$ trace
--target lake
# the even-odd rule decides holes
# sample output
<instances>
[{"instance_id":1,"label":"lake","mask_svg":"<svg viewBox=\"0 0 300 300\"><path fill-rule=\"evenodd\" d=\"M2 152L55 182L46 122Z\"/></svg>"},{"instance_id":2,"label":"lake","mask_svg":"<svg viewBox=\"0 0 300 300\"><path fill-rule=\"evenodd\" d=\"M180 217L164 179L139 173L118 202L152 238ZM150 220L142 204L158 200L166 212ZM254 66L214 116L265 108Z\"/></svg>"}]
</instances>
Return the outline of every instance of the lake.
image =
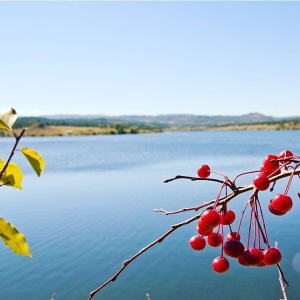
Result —
<instances>
[{"instance_id":1,"label":"lake","mask_svg":"<svg viewBox=\"0 0 300 300\"><path fill-rule=\"evenodd\" d=\"M299 131L264 131L232 132L179 132L155 134L67 137L27 137L22 139L19 147L31 147L41 153L46 161L45 171L39 179L19 152L13 158L24 171L23 191L7 187L1 187L1 209L0 216L9 221L25 234L33 256L29 258L16 255L4 245L0 245L0 277L1 283L0 300L50 300L52 294L56 294L56 300L86 300L90 292L113 275L125 260L168 230L171 225L185 220L193 216L193 212L167 216L153 211L156 207L171 210L197 205L215 198L220 185L213 183L179 180L165 184L164 180L179 174L194 176L200 164L209 164L212 169L232 177L241 172L259 169L263 158L270 153L278 154L281 150L288 149L296 154L300 154ZM211 270L211 261L220 254L220 248L207 247L201 252L193 251L189 246L189 238L197 232L195 222L177 230L162 243L156 245L132 262L119 277L96 295L93 299L124 300L146 299L146 293L150 294L152 300L209 299L282 299L276 267L242 267L229 257L230 269L226 274L216 274ZM277 184L274 193L265 192L260 197L265 214L270 243L278 241L283 257L281 265L290 286L287 292L290 300L300 298L300 247L299 230L300 201L297 196L300 179L295 177L289 194L294 200L293 209L284 216L277 217L267 212L267 204L273 194L283 192L287 179ZM237 213L237 220L250 192L231 201L229 207ZM0 141L0 156L5 160L15 140L3 137ZM251 183L252 175L240 180L240 184ZM238 219L232 226L237 227Z\"/></svg>"}]
</instances>

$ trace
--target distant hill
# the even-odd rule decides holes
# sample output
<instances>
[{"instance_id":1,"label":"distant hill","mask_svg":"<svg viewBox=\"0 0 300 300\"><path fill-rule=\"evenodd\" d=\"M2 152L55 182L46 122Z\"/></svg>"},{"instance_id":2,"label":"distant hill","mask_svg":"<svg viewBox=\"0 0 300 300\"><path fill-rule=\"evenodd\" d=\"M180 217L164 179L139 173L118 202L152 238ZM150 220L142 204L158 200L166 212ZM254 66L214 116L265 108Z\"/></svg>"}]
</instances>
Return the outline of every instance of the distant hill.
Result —
<instances>
[{"instance_id":1,"label":"distant hill","mask_svg":"<svg viewBox=\"0 0 300 300\"><path fill-rule=\"evenodd\" d=\"M221 115L211 116L187 114L171 114L151 116L145 115L128 115L116 116L94 115L52 115L37 117L20 117L17 121L16 126L28 126L31 124L39 122L48 125L56 125L63 126L61 125L82 126L94 126L121 123L120 124L130 125L149 126L147 125L162 127L160 128L177 127L211 127L233 125L263 123L277 122L294 120L299 122L300 116L280 118L276 117L268 116L258 113L250 113L245 115L235 116L225 116Z\"/></svg>"},{"instance_id":2,"label":"distant hill","mask_svg":"<svg viewBox=\"0 0 300 300\"><path fill-rule=\"evenodd\" d=\"M174 114L151 116L144 115L120 116L88 115L61 115L33 117L19 117L14 125L14 129L20 131L24 128L28 128L27 135L34 136L54 136L77 135L122 134L155 133L166 131L184 131L207 130L300 130L300 117L290 117L282 118L267 116L257 113L251 113L246 115L236 116L210 116L187 114ZM0 135L4 137L6 133L0 130Z\"/></svg>"}]
</instances>

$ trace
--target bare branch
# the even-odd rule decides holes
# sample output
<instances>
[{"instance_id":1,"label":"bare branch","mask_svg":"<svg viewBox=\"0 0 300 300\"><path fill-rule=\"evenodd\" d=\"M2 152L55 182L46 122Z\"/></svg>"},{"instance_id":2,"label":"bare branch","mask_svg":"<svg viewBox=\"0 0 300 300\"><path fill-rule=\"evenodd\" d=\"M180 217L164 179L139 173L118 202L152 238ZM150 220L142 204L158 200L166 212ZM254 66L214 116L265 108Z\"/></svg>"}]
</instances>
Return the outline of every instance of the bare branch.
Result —
<instances>
[{"instance_id":1,"label":"bare branch","mask_svg":"<svg viewBox=\"0 0 300 300\"><path fill-rule=\"evenodd\" d=\"M161 242L168 236L172 233L179 228L192 222L196 220L200 217L201 214L199 214L182 222L172 225L170 229L158 238L143 248L141 250L131 257L123 262L123 263L119 270L109 279L101 285L96 289L90 293L88 300L92 299L95 295L98 292L111 282L115 281L122 271L134 260L139 256L149 249L153 247L155 245Z\"/></svg>"},{"instance_id":2,"label":"bare branch","mask_svg":"<svg viewBox=\"0 0 300 300\"><path fill-rule=\"evenodd\" d=\"M228 202L237 196L248 191L255 189L256 193L258 192L254 187L253 183L249 185L237 187L233 190L233 192L226 196L222 197L218 200L218 205L220 205L224 204ZM154 209L154 212L160 212L165 214L166 215L176 214L188 211L197 211L202 208L207 207L215 202L215 199L210 201L202 203L201 205L193 207L179 209L174 211L169 211L162 208L158 209ZM293 169L288 171L284 171L281 173L277 175L270 178L270 182L274 184L273 185L270 189L270 191L272 191L277 180L279 180L283 178L291 176L292 174L296 175L300 175L300 168L295 170ZM173 178L165 180L164 182L170 182L174 180L181 179L189 179L193 181L199 180L220 182L222 182L216 179L204 178L200 178L178 175ZM230 184L228 186L231 188Z\"/></svg>"},{"instance_id":3,"label":"bare branch","mask_svg":"<svg viewBox=\"0 0 300 300\"><path fill-rule=\"evenodd\" d=\"M162 235L152 242L143 248L131 257L123 262L122 266L120 267L114 275L89 294L88 300L90 300L102 289L110 283L116 280L118 277L131 262L155 245L161 242L177 229L194 221L200 218L202 212L182 222L172 225L170 229ZM230 185L230 183L226 183L227 186L233 190L229 195L222 197L218 199L218 206L223 205L227 203L239 195L249 191L254 190L252 195L256 195L259 191L255 188L253 184L237 187ZM154 211L164 213L165 215L181 213L187 211L197 211L202 208L211 206L216 201L215 199L204 203L198 206L189 208L183 208L176 211L170 212L163 209L157 209ZM278 180L293 175L300 175L300 168L297 169L286 170L277 175L270 178L270 182L274 183ZM218 180L219 179L199 178L179 175L173 178L165 180L164 182L170 182L179 179L188 179L193 181L202 180L208 181L212 181L224 184L224 181ZM279 271L281 283L286 287L288 284L284 277L284 276L279 264L277 266Z\"/></svg>"},{"instance_id":4,"label":"bare branch","mask_svg":"<svg viewBox=\"0 0 300 300\"><path fill-rule=\"evenodd\" d=\"M277 266L279 277L278 279L280 284L281 290L283 295L283 299L281 300L285 300L289 299L287 297L286 288L290 286L289 285L285 278L282 270L279 263L278 262ZM278 248L278 243L276 240L275 244L275 248Z\"/></svg>"},{"instance_id":5,"label":"bare branch","mask_svg":"<svg viewBox=\"0 0 300 300\"><path fill-rule=\"evenodd\" d=\"M14 145L12 149L8 159L7 159L6 163L0 173L0 181L7 168L15 152L17 146L20 140L23 136L24 135L26 130L28 129L26 128L22 130L19 136L17 136L14 132L15 138L16 140Z\"/></svg>"}]
</instances>

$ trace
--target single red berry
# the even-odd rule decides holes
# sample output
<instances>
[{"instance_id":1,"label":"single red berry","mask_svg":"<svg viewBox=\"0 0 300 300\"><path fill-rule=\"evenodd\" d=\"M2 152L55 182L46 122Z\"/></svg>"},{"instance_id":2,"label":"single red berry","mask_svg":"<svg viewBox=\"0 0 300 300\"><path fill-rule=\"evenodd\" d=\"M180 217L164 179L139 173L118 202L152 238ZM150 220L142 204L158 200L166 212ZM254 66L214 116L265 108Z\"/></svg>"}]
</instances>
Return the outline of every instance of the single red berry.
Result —
<instances>
[{"instance_id":1,"label":"single red berry","mask_svg":"<svg viewBox=\"0 0 300 300\"><path fill-rule=\"evenodd\" d=\"M279 164L278 157L276 155L270 154L265 157L263 161L263 165L264 169L268 172L272 172L278 169L279 168Z\"/></svg>"},{"instance_id":2,"label":"single red berry","mask_svg":"<svg viewBox=\"0 0 300 300\"><path fill-rule=\"evenodd\" d=\"M197 171L198 176L201 178L207 178L210 174L210 167L207 165L201 165Z\"/></svg>"},{"instance_id":3,"label":"single red berry","mask_svg":"<svg viewBox=\"0 0 300 300\"><path fill-rule=\"evenodd\" d=\"M271 203L271 205L274 209L275 210L281 213L285 213L289 211L292 207L293 206L293 202L291 198L287 195L283 194L277 194L276 196L272 198Z\"/></svg>"},{"instance_id":4,"label":"single red berry","mask_svg":"<svg viewBox=\"0 0 300 300\"><path fill-rule=\"evenodd\" d=\"M261 191L267 190L269 188L270 182L266 174L261 172L262 173L257 174L253 180L253 183L256 188Z\"/></svg>"},{"instance_id":5,"label":"single red berry","mask_svg":"<svg viewBox=\"0 0 300 300\"><path fill-rule=\"evenodd\" d=\"M270 201L268 205L269 211L273 214L279 216L285 215L287 213L285 212L280 212L274 209L272 205L272 201Z\"/></svg>"},{"instance_id":6,"label":"single red berry","mask_svg":"<svg viewBox=\"0 0 300 300\"><path fill-rule=\"evenodd\" d=\"M223 249L225 254L231 257L237 258L244 253L244 246L240 241L236 240L229 240L224 243L224 247Z\"/></svg>"},{"instance_id":7,"label":"single red berry","mask_svg":"<svg viewBox=\"0 0 300 300\"><path fill-rule=\"evenodd\" d=\"M207 242L210 246L215 247L219 247L222 243L223 239L222 235L218 233L213 232L207 236Z\"/></svg>"},{"instance_id":8,"label":"single red berry","mask_svg":"<svg viewBox=\"0 0 300 300\"><path fill-rule=\"evenodd\" d=\"M300 190L298 190L298 198L300 198Z\"/></svg>"},{"instance_id":9,"label":"single red berry","mask_svg":"<svg viewBox=\"0 0 300 300\"><path fill-rule=\"evenodd\" d=\"M263 255L264 255L263 259L263 263L266 265L274 265L280 262L282 257L280 251L276 248L272 247L263 251Z\"/></svg>"},{"instance_id":10,"label":"single red berry","mask_svg":"<svg viewBox=\"0 0 300 300\"><path fill-rule=\"evenodd\" d=\"M257 248L249 248L245 250L243 254L245 262L249 265L257 266L258 265L263 261L264 256L261 250Z\"/></svg>"},{"instance_id":11,"label":"single red berry","mask_svg":"<svg viewBox=\"0 0 300 300\"><path fill-rule=\"evenodd\" d=\"M205 236L207 236L212 233L213 229L214 228L204 227L206 226L202 226L200 225L199 227L199 223L198 221L197 231L200 235Z\"/></svg>"},{"instance_id":12,"label":"single red berry","mask_svg":"<svg viewBox=\"0 0 300 300\"><path fill-rule=\"evenodd\" d=\"M293 156L294 156L292 152L288 150L283 150L283 152L282 150L278 156L279 159L283 159L285 160L279 162L282 163L286 163L287 165L291 163L291 162L288 161L288 158L293 158Z\"/></svg>"},{"instance_id":13,"label":"single red berry","mask_svg":"<svg viewBox=\"0 0 300 300\"><path fill-rule=\"evenodd\" d=\"M235 240L240 241L240 234L237 232L232 232L228 233L226 237L226 241Z\"/></svg>"},{"instance_id":14,"label":"single red berry","mask_svg":"<svg viewBox=\"0 0 300 300\"><path fill-rule=\"evenodd\" d=\"M219 225L220 223L220 216L218 212L214 210L210 209L208 209L203 212L200 217L198 223L199 226L213 228Z\"/></svg>"},{"instance_id":15,"label":"single red berry","mask_svg":"<svg viewBox=\"0 0 300 300\"><path fill-rule=\"evenodd\" d=\"M227 211L221 214L221 217L220 224L225 225L229 225L233 223L235 219L235 215L234 211L230 210L227 210Z\"/></svg>"},{"instance_id":16,"label":"single red berry","mask_svg":"<svg viewBox=\"0 0 300 300\"><path fill-rule=\"evenodd\" d=\"M218 273L222 273L226 272L229 268L229 263L228 259L222 256L218 256L213 260L212 265L213 270Z\"/></svg>"},{"instance_id":17,"label":"single red berry","mask_svg":"<svg viewBox=\"0 0 300 300\"><path fill-rule=\"evenodd\" d=\"M192 236L194 237L191 237L189 242L191 247L192 248L197 251L203 250L205 248L206 244L206 242L204 238L200 236L196 235Z\"/></svg>"}]
</instances>

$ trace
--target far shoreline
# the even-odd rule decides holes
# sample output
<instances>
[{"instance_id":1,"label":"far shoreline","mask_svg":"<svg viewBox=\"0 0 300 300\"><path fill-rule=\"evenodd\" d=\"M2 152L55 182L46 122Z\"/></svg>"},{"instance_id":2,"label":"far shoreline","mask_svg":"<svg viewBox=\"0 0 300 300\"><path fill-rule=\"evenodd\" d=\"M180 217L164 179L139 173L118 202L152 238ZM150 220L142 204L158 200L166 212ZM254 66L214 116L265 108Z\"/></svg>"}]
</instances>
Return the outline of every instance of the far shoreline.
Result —
<instances>
[{"instance_id":1,"label":"far shoreline","mask_svg":"<svg viewBox=\"0 0 300 300\"><path fill-rule=\"evenodd\" d=\"M294 123L284 122L286 123L278 123L246 124L217 126L203 127L181 127L177 126L165 128L161 128L143 129L137 127L126 130L118 131L113 127L95 127L73 126L55 126L53 125L40 128L37 126L31 126L26 130L25 137L35 137L67 136L79 136L102 135L116 135L139 134L155 133L172 132L207 131L259 131L264 130L268 131L289 130L300 130L300 124ZM0 136L13 136L8 132L2 131ZM22 129L17 129L13 131L18 135Z\"/></svg>"}]
</instances>

